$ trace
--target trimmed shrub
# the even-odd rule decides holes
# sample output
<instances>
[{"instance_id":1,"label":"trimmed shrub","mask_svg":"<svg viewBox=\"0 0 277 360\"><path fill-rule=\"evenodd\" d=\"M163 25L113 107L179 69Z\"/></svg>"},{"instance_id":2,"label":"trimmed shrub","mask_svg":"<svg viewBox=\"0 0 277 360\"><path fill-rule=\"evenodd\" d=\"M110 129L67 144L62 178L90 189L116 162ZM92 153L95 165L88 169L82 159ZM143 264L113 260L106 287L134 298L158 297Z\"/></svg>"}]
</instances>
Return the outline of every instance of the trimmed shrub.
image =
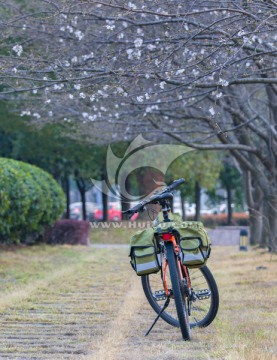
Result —
<instances>
[{"instance_id":1,"label":"trimmed shrub","mask_svg":"<svg viewBox=\"0 0 277 360\"><path fill-rule=\"evenodd\" d=\"M48 228L45 234L46 243L55 244L88 245L89 243L90 222L88 221L68 219L63 219L56 222L52 228Z\"/></svg>"},{"instance_id":2,"label":"trimmed shrub","mask_svg":"<svg viewBox=\"0 0 277 360\"><path fill-rule=\"evenodd\" d=\"M209 228L213 228L217 226L226 226L227 224L227 216L226 212L221 214L208 214L202 215L200 220L202 221L205 226ZM249 226L249 214L245 212L243 213L233 213L232 220L232 225L237 226ZM187 217L187 220L193 220L193 217Z\"/></svg>"},{"instance_id":3,"label":"trimmed shrub","mask_svg":"<svg viewBox=\"0 0 277 360\"><path fill-rule=\"evenodd\" d=\"M51 175L35 166L10 159L0 158L0 197L1 201L0 218L0 242L17 242L26 240L28 238L38 238L43 232L45 226L53 224L62 214L65 206L65 198L62 190Z\"/></svg>"}]
</instances>

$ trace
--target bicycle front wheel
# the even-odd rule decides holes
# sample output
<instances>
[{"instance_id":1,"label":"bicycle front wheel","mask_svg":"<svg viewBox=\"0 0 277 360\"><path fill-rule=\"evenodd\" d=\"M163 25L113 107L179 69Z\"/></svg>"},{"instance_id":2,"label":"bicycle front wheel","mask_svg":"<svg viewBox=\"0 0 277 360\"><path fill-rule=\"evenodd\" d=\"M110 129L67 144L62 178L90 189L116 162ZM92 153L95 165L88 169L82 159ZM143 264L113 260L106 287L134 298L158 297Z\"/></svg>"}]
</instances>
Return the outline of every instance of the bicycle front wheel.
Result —
<instances>
[{"instance_id":1,"label":"bicycle front wheel","mask_svg":"<svg viewBox=\"0 0 277 360\"><path fill-rule=\"evenodd\" d=\"M175 302L176 310L183 339L186 340L190 340L191 335L190 332L190 328L188 315L188 311L186 303L185 288L183 280L181 277L178 267L177 258L174 250L173 243L169 242L165 244L167 252L167 258L170 276L173 294Z\"/></svg>"},{"instance_id":2,"label":"bicycle front wheel","mask_svg":"<svg viewBox=\"0 0 277 360\"><path fill-rule=\"evenodd\" d=\"M206 265L201 268L193 269L188 269L192 288L194 296L194 300L190 305L190 327L206 327L213 321L217 313L219 305L219 297L217 285L212 274ZM149 303L157 314L160 312L163 306L165 293L163 288L163 284L160 272L153 274L142 276L142 284L145 295ZM162 319L172 326L179 327L179 323L173 298L172 300L167 308L161 315ZM172 288L170 280L167 275L167 283L169 288Z\"/></svg>"}]
</instances>

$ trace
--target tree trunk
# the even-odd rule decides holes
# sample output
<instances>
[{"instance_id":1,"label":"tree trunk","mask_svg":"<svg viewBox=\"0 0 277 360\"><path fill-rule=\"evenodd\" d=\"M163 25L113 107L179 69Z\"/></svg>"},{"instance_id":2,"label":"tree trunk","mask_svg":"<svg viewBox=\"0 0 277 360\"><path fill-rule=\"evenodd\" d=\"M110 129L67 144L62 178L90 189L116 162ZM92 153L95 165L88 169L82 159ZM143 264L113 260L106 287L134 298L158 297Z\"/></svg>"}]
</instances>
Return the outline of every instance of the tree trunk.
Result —
<instances>
[{"instance_id":1,"label":"tree trunk","mask_svg":"<svg viewBox=\"0 0 277 360\"><path fill-rule=\"evenodd\" d=\"M269 243L270 226L268 216L269 211L268 204L265 200L263 204L262 214L262 218L263 222L262 227L262 231L261 238L258 244L259 244L259 246L263 248L267 248Z\"/></svg>"},{"instance_id":2,"label":"tree trunk","mask_svg":"<svg viewBox=\"0 0 277 360\"><path fill-rule=\"evenodd\" d=\"M122 199L121 200L121 204L122 212L127 211L130 207L130 202L126 200ZM130 195L130 184L129 177L127 177L126 180L126 190ZM128 214L126 214L122 213L122 220L129 220L129 218Z\"/></svg>"},{"instance_id":3,"label":"tree trunk","mask_svg":"<svg viewBox=\"0 0 277 360\"><path fill-rule=\"evenodd\" d=\"M102 221L108 221L108 197L105 192L102 192L102 198L103 212L103 216Z\"/></svg>"},{"instance_id":4,"label":"tree trunk","mask_svg":"<svg viewBox=\"0 0 277 360\"><path fill-rule=\"evenodd\" d=\"M82 210L83 220L85 220L87 219L86 204L86 195L85 197L86 191L86 186L85 182L82 177L76 177L76 182L78 190L79 190L82 204Z\"/></svg>"},{"instance_id":5,"label":"tree trunk","mask_svg":"<svg viewBox=\"0 0 277 360\"><path fill-rule=\"evenodd\" d=\"M66 209L65 218L68 219L70 218L70 184L69 177L70 176L66 175L64 177L64 189L66 196Z\"/></svg>"},{"instance_id":6,"label":"tree trunk","mask_svg":"<svg viewBox=\"0 0 277 360\"><path fill-rule=\"evenodd\" d=\"M272 197L271 195L267 202L268 208L268 219L270 232L269 233L269 242L268 247L270 252L277 252L277 198L274 194Z\"/></svg>"},{"instance_id":7,"label":"tree trunk","mask_svg":"<svg viewBox=\"0 0 277 360\"><path fill-rule=\"evenodd\" d=\"M123 213L123 212L128 210L130 208L130 204L127 202L121 201L122 215L122 220L129 220L129 218L128 214Z\"/></svg>"},{"instance_id":8,"label":"tree trunk","mask_svg":"<svg viewBox=\"0 0 277 360\"><path fill-rule=\"evenodd\" d=\"M260 246L263 247L268 247L269 252L277 252L277 199L275 196L271 195L267 197L266 198L264 203L263 212L263 225L262 238L260 242Z\"/></svg>"},{"instance_id":9,"label":"tree trunk","mask_svg":"<svg viewBox=\"0 0 277 360\"><path fill-rule=\"evenodd\" d=\"M82 207L83 220L87 220L86 204L86 195L85 197L86 192L85 189L82 189L80 192L81 197Z\"/></svg>"},{"instance_id":10,"label":"tree trunk","mask_svg":"<svg viewBox=\"0 0 277 360\"><path fill-rule=\"evenodd\" d=\"M62 188L65 194L66 198L66 207L65 212L63 215L63 216L65 219L69 219L70 217L70 189L69 176L67 175L65 175L61 177L60 182Z\"/></svg>"},{"instance_id":11,"label":"tree trunk","mask_svg":"<svg viewBox=\"0 0 277 360\"><path fill-rule=\"evenodd\" d=\"M260 188L255 181L252 181L251 172L245 172L245 182L246 198L248 207L249 215L250 237L250 245L259 244L261 247L266 245L262 243L267 241L267 237L264 229L264 218L262 210L263 208L263 193ZM265 212L265 206L264 209Z\"/></svg>"},{"instance_id":12,"label":"tree trunk","mask_svg":"<svg viewBox=\"0 0 277 360\"><path fill-rule=\"evenodd\" d=\"M257 211L254 209L249 209L249 219L250 233L250 237L249 241L251 245L261 244L260 243L262 238L263 222L263 218L261 212Z\"/></svg>"},{"instance_id":13,"label":"tree trunk","mask_svg":"<svg viewBox=\"0 0 277 360\"><path fill-rule=\"evenodd\" d=\"M185 200L183 196L181 195L183 194L180 194L181 202L182 218L184 221L186 218L185 204Z\"/></svg>"},{"instance_id":14,"label":"tree trunk","mask_svg":"<svg viewBox=\"0 0 277 360\"><path fill-rule=\"evenodd\" d=\"M230 187L231 186L227 186L226 191L227 189L227 215L228 213L227 220L227 225L231 225L233 224L232 217L232 191Z\"/></svg>"},{"instance_id":15,"label":"tree trunk","mask_svg":"<svg viewBox=\"0 0 277 360\"><path fill-rule=\"evenodd\" d=\"M201 189L200 185L198 181L196 181L195 186L195 221L199 221L200 219L200 211L201 195Z\"/></svg>"}]
</instances>

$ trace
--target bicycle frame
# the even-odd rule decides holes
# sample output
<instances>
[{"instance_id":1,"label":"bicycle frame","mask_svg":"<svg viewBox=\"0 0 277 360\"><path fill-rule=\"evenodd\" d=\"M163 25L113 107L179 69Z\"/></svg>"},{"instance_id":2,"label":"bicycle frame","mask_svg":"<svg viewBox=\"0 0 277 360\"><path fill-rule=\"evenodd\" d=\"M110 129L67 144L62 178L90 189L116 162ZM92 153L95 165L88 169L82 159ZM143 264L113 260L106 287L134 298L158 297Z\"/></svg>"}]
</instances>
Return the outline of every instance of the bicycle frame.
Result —
<instances>
[{"instance_id":1,"label":"bicycle frame","mask_svg":"<svg viewBox=\"0 0 277 360\"><path fill-rule=\"evenodd\" d=\"M187 286L189 290L191 288L191 284L189 274L185 265L182 264L178 255L180 251L180 248L178 244L174 235L170 233L164 233L160 236L164 242L172 242L173 244L174 250L177 257L178 270L180 275L181 280L185 277L187 281ZM165 257L165 261L163 270L162 275L163 273L163 277L162 279L165 292L167 297L171 295L167 284L166 277L168 262L166 258Z\"/></svg>"}]
</instances>

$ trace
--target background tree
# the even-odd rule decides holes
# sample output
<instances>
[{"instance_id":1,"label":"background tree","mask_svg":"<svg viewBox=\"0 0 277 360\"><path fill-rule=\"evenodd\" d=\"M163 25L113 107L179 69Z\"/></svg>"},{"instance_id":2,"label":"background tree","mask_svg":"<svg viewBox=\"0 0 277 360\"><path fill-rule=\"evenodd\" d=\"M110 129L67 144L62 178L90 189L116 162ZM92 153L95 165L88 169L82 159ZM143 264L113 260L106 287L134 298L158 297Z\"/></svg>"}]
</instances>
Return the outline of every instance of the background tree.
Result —
<instances>
[{"instance_id":1,"label":"background tree","mask_svg":"<svg viewBox=\"0 0 277 360\"><path fill-rule=\"evenodd\" d=\"M261 219L267 222L267 243L273 251L277 249L277 232L276 109L277 100L276 55L276 19L277 7L275 1L243 1L217 2L209 1L181 2L161 1L157 2L141 1L124 2L108 1L81 2L76 9L75 4L56 1L19 1L9 1L0 13L2 28L1 59L0 76L2 80L2 99L11 98L25 114L30 115L33 122L40 125L47 122L72 123L71 131L77 136L95 142L106 142L131 139L137 134L144 132L150 137L159 140L168 138L199 149L229 150L236 159L242 171L251 177L251 197L255 198L255 188L263 194L264 204Z\"/></svg>"},{"instance_id":2,"label":"background tree","mask_svg":"<svg viewBox=\"0 0 277 360\"><path fill-rule=\"evenodd\" d=\"M85 207L85 191L92 187L91 178L96 178L101 176L105 168L105 162L104 160L106 148L105 147L88 144L64 136L64 129L59 125L48 125L38 131L29 125L21 118L10 113L2 102L2 115L0 125L0 156L11 158L27 162L36 165L52 174L62 187L66 195L67 201L66 217L69 218L70 190L69 180L72 176L79 186L79 190L83 205L83 211L84 219L86 218Z\"/></svg>"},{"instance_id":3,"label":"background tree","mask_svg":"<svg viewBox=\"0 0 277 360\"><path fill-rule=\"evenodd\" d=\"M223 166L221 170L219 178L220 180L220 184L226 191L226 196L227 220L227 225L233 225L232 216L234 203L233 205L234 199L235 191L240 192L238 191L242 191L242 179L241 175L237 169L237 168L233 166L231 161L227 158L225 158L223 162Z\"/></svg>"},{"instance_id":4,"label":"background tree","mask_svg":"<svg viewBox=\"0 0 277 360\"><path fill-rule=\"evenodd\" d=\"M216 186L219 177L221 166L220 158L213 152L206 152L192 151L180 157L171 165L167 175L172 180L177 178L184 177L186 181L181 192L181 197L186 197L190 196L195 202L195 220L200 221L201 201L201 188L212 189ZM185 215L183 209L183 218Z\"/></svg>"}]
</instances>

